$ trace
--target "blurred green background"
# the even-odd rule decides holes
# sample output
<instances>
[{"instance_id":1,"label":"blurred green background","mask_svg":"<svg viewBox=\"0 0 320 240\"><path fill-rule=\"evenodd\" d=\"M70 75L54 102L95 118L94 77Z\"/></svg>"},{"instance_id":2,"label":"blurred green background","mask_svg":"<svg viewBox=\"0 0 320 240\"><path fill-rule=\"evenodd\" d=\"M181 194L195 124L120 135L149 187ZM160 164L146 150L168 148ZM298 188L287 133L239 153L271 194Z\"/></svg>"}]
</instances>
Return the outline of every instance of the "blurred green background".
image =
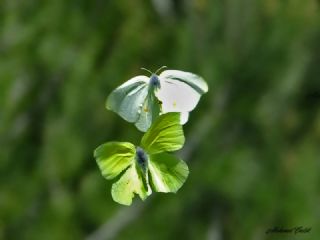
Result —
<instances>
[{"instance_id":1,"label":"blurred green background","mask_svg":"<svg viewBox=\"0 0 320 240\"><path fill-rule=\"evenodd\" d=\"M2 0L0 4L0 223L0 239L89 239L160 239L320 239L320 146L320 24L319 1L313 0L242 0L171 0L135 1L125 0L65 1L61 0L35 1ZM113 89L135 75L145 74L139 67L145 67L154 70L163 65L175 69L193 72L205 78L209 85L209 92L204 95L185 126L186 146L179 154L189 163L190 177L177 194L155 194L143 203L138 199L132 207L124 207L112 201L110 191L112 182L103 179L93 157L93 150L103 142L114 140L138 143L142 135L135 127L104 108L106 98ZM267 230L276 226L287 228L300 226L313 228L307 234L265 234Z\"/></svg>"}]
</instances>

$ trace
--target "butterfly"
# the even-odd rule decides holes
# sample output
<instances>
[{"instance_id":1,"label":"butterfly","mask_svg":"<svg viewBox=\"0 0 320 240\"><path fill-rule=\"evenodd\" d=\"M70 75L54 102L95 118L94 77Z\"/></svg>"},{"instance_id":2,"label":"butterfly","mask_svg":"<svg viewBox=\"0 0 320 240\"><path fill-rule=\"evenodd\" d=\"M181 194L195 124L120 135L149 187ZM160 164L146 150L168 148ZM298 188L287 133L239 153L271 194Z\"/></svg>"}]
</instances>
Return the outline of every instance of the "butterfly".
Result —
<instances>
[{"instance_id":1,"label":"butterfly","mask_svg":"<svg viewBox=\"0 0 320 240\"><path fill-rule=\"evenodd\" d=\"M169 112L181 112L181 124L188 122L189 112L191 111L196 107L202 94L206 93L208 90L208 85L201 77L192 73L176 70L165 70L160 75L156 75L166 66L163 66L154 73L146 69L142 68L142 69L147 71L152 75L149 77L141 75L132 78L114 90L108 97L106 103L106 108L115 112L128 122L133 122L138 129L143 132L147 131L153 121L161 114Z\"/></svg>"},{"instance_id":2,"label":"butterfly","mask_svg":"<svg viewBox=\"0 0 320 240\"><path fill-rule=\"evenodd\" d=\"M179 113L168 113L159 116L144 135L139 146L136 146L128 142L108 142L101 145L95 149L94 156L102 174L102 176L108 180L117 178L117 181L112 185L111 194L114 201L124 205L131 205L134 195L137 194L143 201L151 194L153 190L157 192L177 192L187 179L189 172L187 164L182 160L172 154L168 153L182 148L185 140Z\"/></svg>"}]
</instances>

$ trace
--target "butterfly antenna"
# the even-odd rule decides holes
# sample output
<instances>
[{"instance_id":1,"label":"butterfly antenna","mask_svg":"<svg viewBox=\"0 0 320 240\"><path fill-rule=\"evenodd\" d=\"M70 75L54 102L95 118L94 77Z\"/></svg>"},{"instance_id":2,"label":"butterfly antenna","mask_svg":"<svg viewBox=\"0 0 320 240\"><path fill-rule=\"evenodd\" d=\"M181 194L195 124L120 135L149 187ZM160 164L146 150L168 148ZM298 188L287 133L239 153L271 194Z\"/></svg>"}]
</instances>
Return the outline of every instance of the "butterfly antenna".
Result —
<instances>
[{"instance_id":1,"label":"butterfly antenna","mask_svg":"<svg viewBox=\"0 0 320 240\"><path fill-rule=\"evenodd\" d=\"M144 70L148 72L152 75L153 73L149 70L145 68L141 68L141 70Z\"/></svg>"},{"instance_id":2,"label":"butterfly antenna","mask_svg":"<svg viewBox=\"0 0 320 240\"><path fill-rule=\"evenodd\" d=\"M160 68L156 70L155 74L156 74L163 69L168 68L167 66L164 66L160 67Z\"/></svg>"}]
</instances>

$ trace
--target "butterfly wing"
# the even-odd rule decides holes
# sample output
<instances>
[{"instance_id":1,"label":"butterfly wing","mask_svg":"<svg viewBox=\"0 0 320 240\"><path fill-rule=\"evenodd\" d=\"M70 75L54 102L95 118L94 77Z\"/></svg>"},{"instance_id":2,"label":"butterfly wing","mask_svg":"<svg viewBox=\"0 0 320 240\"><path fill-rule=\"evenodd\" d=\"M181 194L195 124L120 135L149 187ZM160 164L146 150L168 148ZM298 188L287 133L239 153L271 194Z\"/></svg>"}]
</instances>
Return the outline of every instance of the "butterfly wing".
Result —
<instances>
[{"instance_id":1,"label":"butterfly wing","mask_svg":"<svg viewBox=\"0 0 320 240\"><path fill-rule=\"evenodd\" d=\"M96 148L94 152L94 156L96 159L98 165L103 176L107 179L112 179L119 175L123 171L134 161L135 153L135 147L133 144L125 142L109 142L104 144L103 144Z\"/></svg>"},{"instance_id":2,"label":"butterfly wing","mask_svg":"<svg viewBox=\"0 0 320 240\"><path fill-rule=\"evenodd\" d=\"M201 95L207 92L208 90L208 86L204 79L197 75L192 73L183 71L175 70L166 70L162 72L159 77L162 79L166 79L169 80L182 82L188 85L193 89L199 93Z\"/></svg>"},{"instance_id":3,"label":"butterfly wing","mask_svg":"<svg viewBox=\"0 0 320 240\"><path fill-rule=\"evenodd\" d=\"M150 159L149 165L149 169L152 181L152 185L155 191L160 192L177 192L179 188L183 185L187 178L189 173L188 167L186 163L178 158L171 154L165 153L159 153L161 154L152 155Z\"/></svg>"},{"instance_id":4,"label":"butterfly wing","mask_svg":"<svg viewBox=\"0 0 320 240\"><path fill-rule=\"evenodd\" d=\"M180 122L182 125L186 123L188 121L189 117L189 112L181 112Z\"/></svg>"},{"instance_id":5,"label":"butterfly wing","mask_svg":"<svg viewBox=\"0 0 320 240\"><path fill-rule=\"evenodd\" d=\"M135 147L133 144L125 142L108 142L98 147L94 152L94 157L95 157L102 174L106 179L112 179L119 175L123 173L119 180L112 185L111 193L114 200L115 201L121 204L127 205L131 205L134 194L138 194L142 200L151 194L151 189L149 183L148 175L142 171L139 171L139 169L136 165L135 158L136 152Z\"/></svg>"},{"instance_id":6,"label":"butterfly wing","mask_svg":"<svg viewBox=\"0 0 320 240\"><path fill-rule=\"evenodd\" d=\"M208 87L205 81L199 76L192 73L182 71L174 70L167 70L162 72L159 76L160 82L160 89L156 93L157 97L162 103L162 112L189 112L193 110L196 106L202 94L206 93L208 91Z\"/></svg>"},{"instance_id":7,"label":"butterfly wing","mask_svg":"<svg viewBox=\"0 0 320 240\"><path fill-rule=\"evenodd\" d=\"M112 189L111 192L113 200L121 204L126 205L131 205L134 194L138 194L141 199L144 200L151 194L151 189L148 184L146 187L143 181L143 177L139 171L137 171L136 165L132 164L120 178L119 180L112 185Z\"/></svg>"},{"instance_id":8,"label":"butterfly wing","mask_svg":"<svg viewBox=\"0 0 320 240\"><path fill-rule=\"evenodd\" d=\"M166 151L171 152L169 151L174 151L180 149L183 145L185 140L182 127L180 123L180 113L168 113L159 116L144 135L141 141L141 146L150 154L154 154Z\"/></svg>"},{"instance_id":9,"label":"butterfly wing","mask_svg":"<svg viewBox=\"0 0 320 240\"><path fill-rule=\"evenodd\" d=\"M134 122L138 121L140 115L140 111L145 101L148 94L148 84L149 78L145 76L141 75L142 76L137 76L129 80L114 90L109 96L107 100L106 105L107 109L111 110L117 113L128 122Z\"/></svg>"},{"instance_id":10,"label":"butterfly wing","mask_svg":"<svg viewBox=\"0 0 320 240\"><path fill-rule=\"evenodd\" d=\"M149 89L149 90L148 94L143 103L143 105L139 113L139 117L135 124L137 128L141 131L146 132L154 121L159 116L160 112L160 107L158 99L155 96L153 91Z\"/></svg>"}]
</instances>

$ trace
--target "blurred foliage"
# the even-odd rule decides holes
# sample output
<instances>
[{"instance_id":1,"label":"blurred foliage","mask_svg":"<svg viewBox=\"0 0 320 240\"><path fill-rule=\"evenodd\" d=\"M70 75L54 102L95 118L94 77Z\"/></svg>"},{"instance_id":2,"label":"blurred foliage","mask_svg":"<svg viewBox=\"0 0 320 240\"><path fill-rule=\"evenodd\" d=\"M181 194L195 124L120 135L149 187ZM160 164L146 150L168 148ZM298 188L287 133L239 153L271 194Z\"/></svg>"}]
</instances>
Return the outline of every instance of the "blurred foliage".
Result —
<instances>
[{"instance_id":1,"label":"blurred foliage","mask_svg":"<svg viewBox=\"0 0 320 240\"><path fill-rule=\"evenodd\" d=\"M65 1L59 0L37 1L3 0L0 6L0 192L0 239L82 239L96 231L101 225L113 219L119 210L125 208L112 201L110 194L111 183L102 178L92 155L93 149L103 142L112 140L138 142L142 134L115 114L104 109L105 98L114 88L133 76L143 73L140 66L154 70L163 65L176 69L194 72L204 77L209 85L209 93L203 96L196 110L192 112L185 131L190 147L203 118L210 118L210 123L204 130L199 143L187 157L191 173L184 187L176 194L158 194L144 203L145 209L118 233L117 239L280 239L292 239L292 234L266 235L264 231L275 226L292 227L299 226L312 227L311 233L298 235L297 239L320 239L319 177L320 103L320 29L319 2L315 0L260 0L215 0L91 1Z\"/></svg>"}]
</instances>

